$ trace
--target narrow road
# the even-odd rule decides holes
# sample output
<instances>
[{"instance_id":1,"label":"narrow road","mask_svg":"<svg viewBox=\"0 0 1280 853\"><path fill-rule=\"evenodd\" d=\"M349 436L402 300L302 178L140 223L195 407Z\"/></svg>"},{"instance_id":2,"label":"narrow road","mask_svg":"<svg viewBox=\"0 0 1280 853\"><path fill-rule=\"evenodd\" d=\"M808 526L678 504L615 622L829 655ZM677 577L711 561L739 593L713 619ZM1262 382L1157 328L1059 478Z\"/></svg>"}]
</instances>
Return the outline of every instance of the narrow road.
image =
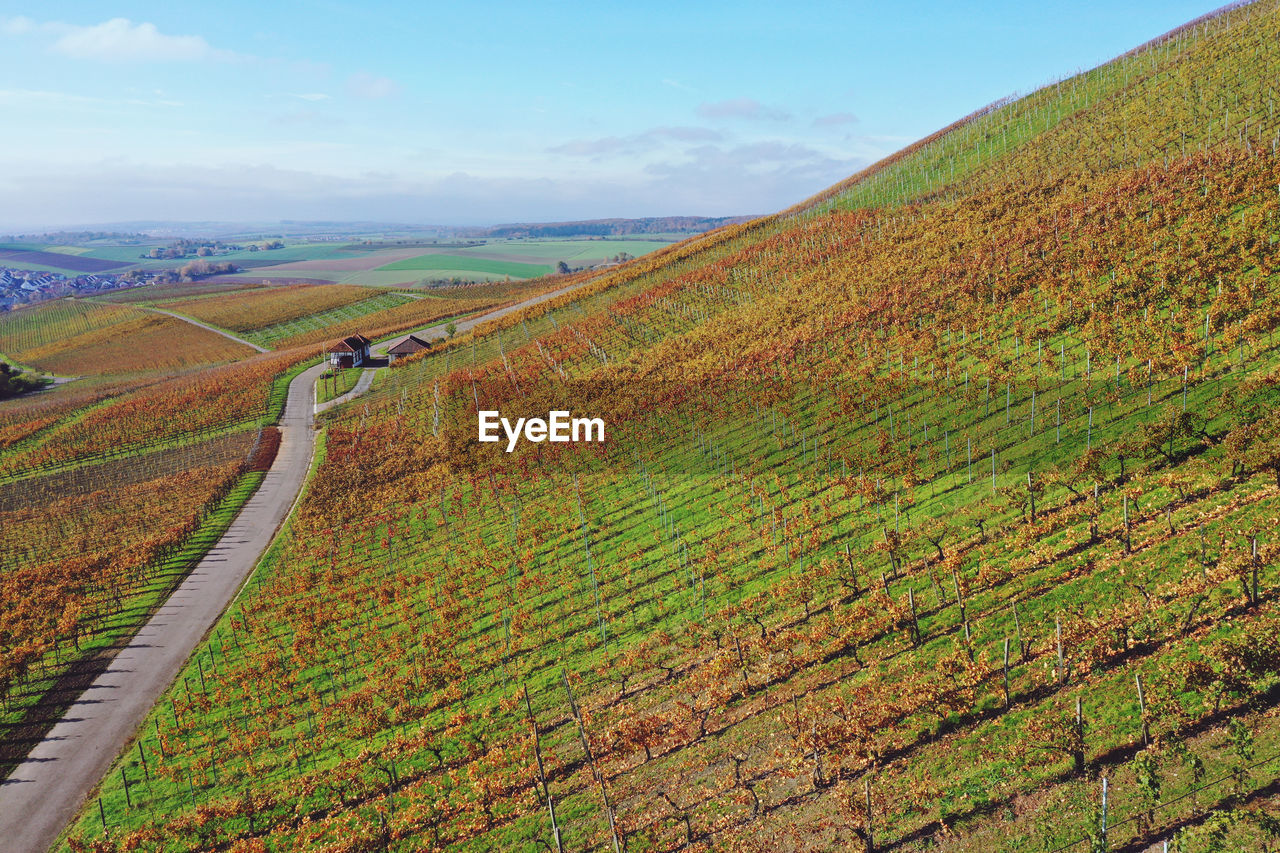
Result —
<instances>
[{"instance_id":1,"label":"narrow road","mask_svg":"<svg viewBox=\"0 0 1280 853\"><path fill-rule=\"evenodd\" d=\"M503 308L453 321L456 325L455 333L459 334L470 331L480 324L555 298L571 291L581 284L575 284L542 294ZM434 337L443 341L447 336L446 329L451 320L443 320L428 326L408 330L381 339L374 344L375 347L380 347L411 334L427 340L432 333L437 333Z\"/></svg>"},{"instance_id":2,"label":"narrow road","mask_svg":"<svg viewBox=\"0 0 1280 853\"><path fill-rule=\"evenodd\" d=\"M45 853L74 816L147 715L246 580L296 502L309 469L314 450L313 411L315 382L328 365L323 363L304 370L290 384L285 408L279 425L282 435L278 455L259 488L218 542L146 624L13 772L0 783L0 845L6 853ZM483 322L553 298L573 289L571 285L483 315L457 321L458 332L468 331ZM258 346L177 314L171 315L262 350ZM443 333L448 320L418 331ZM375 371L369 369L356 386L367 388Z\"/></svg>"},{"instance_id":3,"label":"narrow road","mask_svg":"<svg viewBox=\"0 0 1280 853\"><path fill-rule=\"evenodd\" d=\"M137 306L142 310L166 315L183 321L203 329L213 332L231 340L249 347L260 353L271 351L252 342L234 335L227 331L204 323L188 316L158 308L143 306Z\"/></svg>"},{"instance_id":4,"label":"narrow road","mask_svg":"<svg viewBox=\"0 0 1280 853\"><path fill-rule=\"evenodd\" d=\"M325 365L316 365L292 380L280 425L281 443L277 457L258 489L223 536L153 616L26 758L0 785L0 848L17 853L44 853L62 831L209 630L255 566L293 505L308 472L315 441L311 423L314 384Z\"/></svg>"}]
</instances>

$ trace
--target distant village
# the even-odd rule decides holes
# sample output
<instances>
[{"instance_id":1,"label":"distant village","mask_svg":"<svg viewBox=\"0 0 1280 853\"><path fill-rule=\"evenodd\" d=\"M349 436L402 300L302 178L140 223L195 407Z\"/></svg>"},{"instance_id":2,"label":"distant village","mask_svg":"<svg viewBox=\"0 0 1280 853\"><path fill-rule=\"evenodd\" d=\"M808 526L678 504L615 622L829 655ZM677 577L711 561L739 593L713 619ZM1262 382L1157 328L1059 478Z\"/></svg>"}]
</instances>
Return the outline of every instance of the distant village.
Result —
<instances>
[{"instance_id":1,"label":"distant village","mask_svg":"<svg viewBox=\"0 0 1280 853\"><path fill-rule=\"evenodd\" d=\"M0 311L5 311L17 306L64 296L95 293L148 283L150 277L145 272L80 274L70 277L62 273L0 267Z\"/></svg>"},{"instance_id":2,"label":"distant village","mask_svg":"<svg viewBox=\"0 0 1280 853\"><path fill-rule=\"evenodd\" d=\"M212 263L199 259L177 270L168 269L146 270L136 268L118 272L82 273L70 276L60 272L42 271L0 266L0 313L21 306L66 296L89 295L123 288L190 280L208 275L236 272L240 269L232 263Z\"/></svg>"}]
</instances>

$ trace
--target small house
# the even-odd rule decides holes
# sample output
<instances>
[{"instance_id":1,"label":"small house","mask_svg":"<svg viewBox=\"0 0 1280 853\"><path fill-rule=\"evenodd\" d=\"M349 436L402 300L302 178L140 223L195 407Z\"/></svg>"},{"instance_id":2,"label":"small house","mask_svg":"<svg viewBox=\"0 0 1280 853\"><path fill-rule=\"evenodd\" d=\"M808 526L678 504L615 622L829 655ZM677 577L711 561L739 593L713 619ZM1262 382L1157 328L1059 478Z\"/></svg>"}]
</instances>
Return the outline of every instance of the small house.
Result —
<instances>
[{"instance_id":1,"label":"small house","mask_svg":"<svg viewBox=\"0 0 1280 853\"><path fill-rule=\"evenodd\" d=\"M372 342L362 335L356 334L345 338L331 345L328 349L329 362L333 367L342 368L358 367L370 358L370 347Z\"/></svg>"},{"instance_id":2,"label":"small house","mask_svg":"<svg viewBox=\"0 0 1280 853\"><path fill-rule=\"evenodd\" d=\"M399 358L407 357L431 348L431 343L411 334L398 341L387 349L388 358L392 362Z\"/></svg>"}]
</instances>

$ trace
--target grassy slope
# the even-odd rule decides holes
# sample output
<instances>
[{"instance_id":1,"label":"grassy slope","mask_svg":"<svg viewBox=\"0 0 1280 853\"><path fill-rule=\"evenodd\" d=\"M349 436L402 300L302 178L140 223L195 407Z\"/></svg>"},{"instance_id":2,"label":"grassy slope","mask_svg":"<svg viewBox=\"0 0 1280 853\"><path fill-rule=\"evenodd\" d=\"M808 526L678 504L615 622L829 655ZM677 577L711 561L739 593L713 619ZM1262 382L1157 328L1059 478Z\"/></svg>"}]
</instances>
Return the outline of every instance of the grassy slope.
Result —
<instances>
[{"instance_id":1,"label":"grassy slope","mask_svg":"<svg viewBox=\"0 0 1280 853\"><path fill-rule=\"evenodd\" d=\"M775 219L701 239L602 278L597 286L394 371L361 412L330 428L327 456L293 532L204 651L219 667L206 696L175 689L155 719L174 753L138 811L126 812L116 773L103 784L113 836L154 820L155 844L186 848L269 833L273 849L419 847L436 838L462 848L531 847L550 833L519 688L528 685L561 826L571 847L607 847L610 837L600 791L607 791L629 849L675 849L692 840L718 847L852 845L863 826L862 779L871 781L877 838L904 847L1040 849L1090 832L1099 773L1113 778L1114 841L1158 841L1188 819L1187 850L1213 805L1266 806L1274 766L1263 764L1157 812L1144 828L1143 790L1155 766L1162 802L1275 753L1274 701L1275 551L1267 536L1279 500L1268 468L1273 376L1275 161L1256 157L1183 161L1165 175L1160 135L1133 137L1134 153L1161 168L1047 187L991 184L983 197L897 212ZM608 407L619 434L603 459L589 452L499 461L432 441L436 379L458 435L469 434L472 398L535 409L558 393L555 369L607 384L573 389L573 403ZM1275 30L1270 3L1225 29L1217 22L1187 46L1242 68L1254 35ZM1070 773L1068 716L1077 695L1086 702L1088 775ZM887 204L933 190L925 168L865 196ZM568 670L604 784L595 782L560 677ZM1144 752L1133 676L1144 675L1156 750ZM1248 601L1249 538L1261 536L1261 603ZM1004 639L1015 640L1007 713L999 662ZM975 175L1012 150L989 145L966 172ZM1203 439L1178 427L1183 409L1205 415ZM1240 848L1258 843L1256 823L1226 829ZM367 497L334 513L331 497L356 485ZM1246 454L1238 428L1254 425L1261 442ZM858 183L834 195L856 208ZM1212 709L1219 690L1233 729ZM1056 667L1056 626L1069 670ZM79 830L96 836L96 813ZM1030 520L1028 481L1039 505Z\"/></svg>"}]
</instances>

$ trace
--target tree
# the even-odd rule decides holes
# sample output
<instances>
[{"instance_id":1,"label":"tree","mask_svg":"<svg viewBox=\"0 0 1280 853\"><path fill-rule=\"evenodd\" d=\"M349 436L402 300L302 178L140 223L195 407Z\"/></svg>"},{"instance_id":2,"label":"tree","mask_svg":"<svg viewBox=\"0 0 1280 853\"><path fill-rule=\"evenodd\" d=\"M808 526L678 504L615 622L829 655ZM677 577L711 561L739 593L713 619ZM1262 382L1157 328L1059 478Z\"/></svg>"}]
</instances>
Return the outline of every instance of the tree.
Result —
<instances>
[{"instance_id":1,"label":"tree","mask_svg":"<svg viewBox=\"0 0 1280 853\"><path fill-rule=\"evenodd\" d=\"M0 362L0 399L4 399L22 394L39 387L40 382L32 377L25 375L21 370L6 363Z\"/></svg>"},{"instance_id":2,"label":"tree","mask_svg":"<svg viewBox=\"0 0 1280 853\"><path fill-rule=\"evenodd\" d=\"M447 336L451 339L455 336L458 330L456 323L450 322L445 328Z\"/></svg>"},{"instance_id":3,"label":"tree","mask_svg":"<svg viewBox=\"0 0 1280 853\"><path fill-rule=\"evenodd\" d=\"M558 262L557 267L557 273L561 275L567 274L571 272L569 265L563 260Z\"/></svg>"}]
</instances>

